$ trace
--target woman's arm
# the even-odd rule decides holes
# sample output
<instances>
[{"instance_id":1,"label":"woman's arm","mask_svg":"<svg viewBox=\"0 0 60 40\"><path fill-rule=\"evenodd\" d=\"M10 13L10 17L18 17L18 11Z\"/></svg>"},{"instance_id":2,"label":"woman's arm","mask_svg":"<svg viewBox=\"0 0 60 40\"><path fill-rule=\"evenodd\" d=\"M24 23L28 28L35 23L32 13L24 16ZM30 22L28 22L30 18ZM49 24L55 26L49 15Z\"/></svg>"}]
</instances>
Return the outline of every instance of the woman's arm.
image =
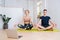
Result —
<instances>
[{"instance_id":1,"label":"woman's arm","mask_svg":"<svg viewBox=\"0 0 60 40\"><path fill-rule=\"evenodd\" d=\"M41 18L37 24L41 25Z\"/></svg>"},{"instance_id":2,"label":"woman's arm","mask_svg":"<svg viewBox=\"0 0 60 40\"><path fill-rule=\"evenodd\" d=\"M31 18L30 19L30 23L33 24L33 22Z\"/></svg>"}]
</instances>

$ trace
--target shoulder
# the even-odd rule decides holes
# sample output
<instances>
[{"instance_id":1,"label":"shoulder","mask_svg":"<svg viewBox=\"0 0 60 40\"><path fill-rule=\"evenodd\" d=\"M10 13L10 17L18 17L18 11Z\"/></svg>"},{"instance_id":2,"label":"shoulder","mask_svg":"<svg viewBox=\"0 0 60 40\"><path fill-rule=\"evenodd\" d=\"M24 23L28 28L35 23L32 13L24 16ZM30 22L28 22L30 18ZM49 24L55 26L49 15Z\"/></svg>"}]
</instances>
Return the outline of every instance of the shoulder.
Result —
<instances>
[{"instance_id":1,"label":"shoulder","mask_svg":"<svg viewBox=\"0 0 60 40\"><path fill-rule=\"evenodd\" d=\"M39 17L43 17L45 16L41 16Z\"/></svg>"},{"instance_id":2,"label":"shoulder","mask_svg":"<svg viewBox=\"0 0 60 40\"><path fill-rule=\"evenodd\" d=\"M41 16L42 19L44 16Z\"/></svg>"},{"instance_id":3,"label":"shoulder","mask_svg":"<svg viewBox=\"0 0 60 40\"><path fill-rule=\"evenodd\" d=\"M46 16L49 17L51 16Z\"/></svg>"},{"instance_id":4,"label":"shoulder","mask_svg":"<svg viewBox=\"0 0 60 40\"><path fill-rule=\"evenodd\" d=\"M41 16L40 19L41 19L45 16Z\"/></svg>"},{"instance_id":5,"label":"shoulder","mask_svg":"<svg viewBox=\"0 0 60 40\"><path fill-rule=\"evenodd\" d=\"M46 17L50 19L50 16L46 16Z\"/></svg>"}]
</instances>

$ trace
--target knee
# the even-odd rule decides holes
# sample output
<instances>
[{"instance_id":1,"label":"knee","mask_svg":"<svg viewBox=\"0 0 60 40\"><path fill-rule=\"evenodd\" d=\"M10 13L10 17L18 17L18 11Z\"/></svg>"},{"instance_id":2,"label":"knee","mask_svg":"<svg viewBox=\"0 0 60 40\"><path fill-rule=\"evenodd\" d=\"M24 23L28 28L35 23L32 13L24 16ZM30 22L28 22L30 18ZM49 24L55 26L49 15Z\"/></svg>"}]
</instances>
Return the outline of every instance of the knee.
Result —
<instances>
[{"instance_id":1,"label":"knee","mask_svg":"<svg viewBox=\"0 0 60 40\"><path fill-rule=\"evenodd\" d=\"M36 24L37 27L39 27L39 24Z\"/></svg>"},{"instance_id":2,"label":"knee","mask_svg":"<svg viewBox=\"0 0 60 40\"><path fill-rule=\"evenodd\" d=\"M33 27L32 23L30 26Z\"/></svg>"},{"instance_id":3,"label":"knee","mask_svg":"<svg viewBox=\"0 0 60 40\"><path fill-rule=\"evenodd\" d=\"M31 25L30 23L29 27L33 27L32 23Z\"/></svg>"}]
</instances>

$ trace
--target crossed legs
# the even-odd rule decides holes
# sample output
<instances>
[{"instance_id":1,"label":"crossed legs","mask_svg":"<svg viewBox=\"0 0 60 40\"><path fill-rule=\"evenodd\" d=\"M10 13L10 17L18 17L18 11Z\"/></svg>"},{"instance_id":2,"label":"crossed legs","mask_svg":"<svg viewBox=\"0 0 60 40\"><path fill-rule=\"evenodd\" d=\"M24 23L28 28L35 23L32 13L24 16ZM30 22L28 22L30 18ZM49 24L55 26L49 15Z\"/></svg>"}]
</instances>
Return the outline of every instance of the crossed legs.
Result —
<instances>
[{"instance_id":1,"label":"crossed legs","mask_svg":"<svg viewBox=\"0 0 60 40\"><path fill-rule=\"evenodd\" d=\"M37 29L40 30L49 30L53 31L53 29L54 25L51 24L50 26L46 27L46 28L38 24L37 25Z\"/></svg>"}]
</instances>

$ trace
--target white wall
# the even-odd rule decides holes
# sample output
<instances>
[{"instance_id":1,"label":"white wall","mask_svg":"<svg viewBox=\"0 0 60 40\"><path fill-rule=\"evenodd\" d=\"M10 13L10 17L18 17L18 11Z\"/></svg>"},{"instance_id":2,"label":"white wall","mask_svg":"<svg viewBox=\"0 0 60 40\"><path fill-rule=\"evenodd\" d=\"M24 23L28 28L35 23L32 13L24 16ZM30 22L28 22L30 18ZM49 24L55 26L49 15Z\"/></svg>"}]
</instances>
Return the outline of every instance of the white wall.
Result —
<instances>
[{"instance_id":1,"label":"white wall","mask_svg":"<svg viewBox=\"0 0 60 40\"><path fill-rule=\"evenodd\" d=\"M41 1L39 0L5 0L5 3L4 0L3 1L1 0L1 6L2 4L4 8L5 7L9 8L7 7L12 8L23 8L25 11L25 9L29 9L30 11L30 15L34 23L37 23L37 2ZM42 9L43 7L44 9L44 0L43 1Z\"/></svg>"},{"instance_id":2,"label":"white wall","mask_svg":"<svg viewBox=\"0 0 60 40\"><path fill-rule=\"evenodd\" d=\"M41 1L39 0L29 0L28 4L27 5L27 0L5 0L5 2L4 4L4 0L0 0L0 6L4 6L5 5L5 7L16 8L20 8L29 9L31 13L30 14L32 18L34 23L38 22L37 21L36 18L37 20L36 16L37 18L37 9L36 11L37 6L38 5L36 5L38 1ZM59 18L60 14L59 16L60 11L60 7L59 3L60 5L60 0L46 0L46 7L48 10L48 15L51 16L52 20L59 26L56 27L60 29L59 25L60 27L60 24L59 20L60 20ZM42 0L43 4L42 2L42 11L45 7L45 0Z\"/></svg>"},{"instance_id":3,"label":"white wall","mask_svg":"<svg viewBox=\"0 0 60 40\"><path fill-rule=\"evenodd\" d=\"M52 20L57 24L57 28L60 29L60 0L47 0L47 3L48 15L50 15Z\"/></svg>"},{"instance_id":4,"label":"white wall","mask_svg":"<svg viewBox=\"0 0 60 40\"><path fill-rule=\"evenodd\" d=\"M0 29L2 29L3 23L0 15ZM1 8L0 6L0 14L4 14L4 8Z\"/></svg>"},{"instance_id":5,"label":"white wall","mask_svg":"<svg viewBox=\"0 0 60 40\"><path fill-rule=\"evenodd\" d=\"M46 0L46 6L45 4L45 0L41 0L42 1L42 15L43 13L43 9L46 8L47 8L48 12L48 13L46 14L50 16L52 21L57 24L57 28L60 29L60 17L59 19L60 15L59 16L60 12L60 7L59 3L60 5L60 0ZM34 14L35 16L34 17L36 17L36 12L37 10L36 9L37 5L35 4L40 1L40 0L34 2L34 6L35 8L32 10L34 10ZM35 19L34 21L37 21L36 18Z\"/></svg>"},{"instance_id":6,"label":"white wall","mask_svg":"<svg viewBox=\"0 0 60 40\"><path fill-rule=\"evenodd\" d=\"M5 0L5 7L11 7L15 8L13 7L18 8L23 8L25 11L25 9L29 9L30 11L30 15L32 18L32 20L34 16L33 15L33 1L31 0ZM28 2L27 3L27 1L28 1Z\"/></svg>"},{"instance_id":7,"label":"white wall","mask_svg":"<svg viewBox=\"0 0 60 40\"><path fill-rule=\"evenodd\" d=\"M27 3L27 0L5 0L5 1L3 0L3 1L2 0L0 1L1 2L1 5L0 5L1 7L6 7L6 8L23 8L23 10L28 9L30 10L30 15L32 17L32 20L33 20L33 5L32 4L33 4L32 0ZM9 14L6 9L4 13L6 12L6 13L8 13L8 14L5 14L8 15ZM15 14L11 12L10 13ZM21 12L20 10L19 12ZM2 5L4 5L2 6ZM19 16L17 15L17 16ZM29 4L29 5L28 4ZM9 10L8 10L9 11ZM11 11L11 10L10 11ZM14 12L14 11L13 11ZM11 14L10 14L11 15Z\"/></svg>"},{"instance_id":8,"label":"white wall","mask_svg":"<svg viewBox=\"0 0 60 40\"><path fill-rule=\"evenodd\" d=\"M20 22L22 24L23 12L23 8L11 8L7 7L9 8L4 7L6 8L2 7L0 9L0 14L4 14L3 15L5 14L6 16L11 18L11 19L8 24L9 27L7 28L11 29L14 28L14 25ZM1 16L0 18L0 29L4 28L3 27L3 22Z\"/></svg>"},{"instance_id":9,"label":"white wall","mask_svg":"<svg viewBox=\"0 0 60 40\"><path fill-rule=\"evenodd\" d=\"M27 9L27 1L25 0L5 0L5 7L16 7L23 8Z\"/></svg>"},{"instance_id":10,"label":"white wall","mask_svg":"<svg viewBox=\"0 0 60 40\"><path fill-rule=\"evenodd\" d=\"M30 15L32 18L34 23L38 22L37 21L37 2L41 1L39 0L5 0L5 7L17 7L27 9L31 10L30 11ZM44 8L44 0L43 0L43 4L42 8Z\"/></svg>"}]
</instances>

